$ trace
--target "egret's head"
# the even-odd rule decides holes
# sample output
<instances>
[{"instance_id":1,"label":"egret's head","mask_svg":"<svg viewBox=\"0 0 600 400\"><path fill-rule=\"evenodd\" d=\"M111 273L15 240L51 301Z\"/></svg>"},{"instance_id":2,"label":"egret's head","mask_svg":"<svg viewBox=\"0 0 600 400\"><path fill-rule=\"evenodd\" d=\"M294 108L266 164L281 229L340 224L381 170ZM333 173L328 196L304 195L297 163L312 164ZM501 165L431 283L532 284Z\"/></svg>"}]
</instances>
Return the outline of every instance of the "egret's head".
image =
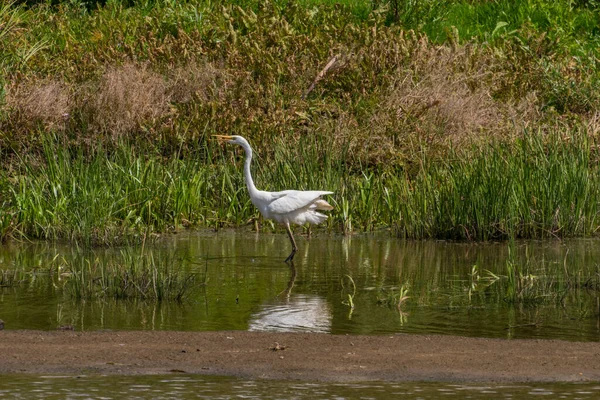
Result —
<instances>
[{"instance_id":1,"label":"egret's head","mask_svg":"<svg viewBox=\"0 0 600 400\"><path fill-rule=\"evenodd\" d=\"M217 141L222 142L241 145L248 145L248 143L242 136L236 135L213 135L213 136Z\"/></svg>"}]
</instances>

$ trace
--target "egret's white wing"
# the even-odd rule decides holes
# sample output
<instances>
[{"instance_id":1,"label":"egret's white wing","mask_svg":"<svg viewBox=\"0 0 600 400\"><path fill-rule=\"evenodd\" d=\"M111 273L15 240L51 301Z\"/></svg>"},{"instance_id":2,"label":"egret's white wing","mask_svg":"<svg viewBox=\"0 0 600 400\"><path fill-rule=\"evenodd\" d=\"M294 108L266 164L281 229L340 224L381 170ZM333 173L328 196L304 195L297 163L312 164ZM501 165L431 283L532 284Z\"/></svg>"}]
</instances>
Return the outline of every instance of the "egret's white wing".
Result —
<instances>
[{"instance_id":1,"label":"egret's white wing","mask_svg":"<svg viewBox=\"0 0 600 400\"><path fill-rule=\"evenodd\" d=\"M286 214L306 207L310 205L322 195L333 194L333 192L325 191L302 191L291 190L274 193L272 194L279 197L270 203L267 208L271 213L280 214Z\"/></svg>"}]
</instances>

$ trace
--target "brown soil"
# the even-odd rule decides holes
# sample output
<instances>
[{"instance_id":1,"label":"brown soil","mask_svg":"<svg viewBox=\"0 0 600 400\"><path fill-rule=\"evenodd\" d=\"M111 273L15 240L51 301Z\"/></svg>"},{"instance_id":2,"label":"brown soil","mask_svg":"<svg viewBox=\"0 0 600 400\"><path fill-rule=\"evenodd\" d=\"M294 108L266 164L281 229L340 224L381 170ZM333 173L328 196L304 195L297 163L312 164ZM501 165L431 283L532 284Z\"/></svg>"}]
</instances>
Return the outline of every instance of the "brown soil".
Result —
<instances>
[{"instance_id":1,"label":"brown soil","mask_svg":"<svg viewBox=\"0 0 600 400\"><path fill-rule=\"evenodd\" d=\"M600 381L600 343L589 343L537 340L510 340L418 335L368 336L341 336L322 334L288 333L226 332L177 332L125 331L121 332L23 331L0 330L0 373L65 374L148 374L183 373L291 380L344 382L353 381L458 381L515 382L538 381Z\"/></svg>"}]
</instances>

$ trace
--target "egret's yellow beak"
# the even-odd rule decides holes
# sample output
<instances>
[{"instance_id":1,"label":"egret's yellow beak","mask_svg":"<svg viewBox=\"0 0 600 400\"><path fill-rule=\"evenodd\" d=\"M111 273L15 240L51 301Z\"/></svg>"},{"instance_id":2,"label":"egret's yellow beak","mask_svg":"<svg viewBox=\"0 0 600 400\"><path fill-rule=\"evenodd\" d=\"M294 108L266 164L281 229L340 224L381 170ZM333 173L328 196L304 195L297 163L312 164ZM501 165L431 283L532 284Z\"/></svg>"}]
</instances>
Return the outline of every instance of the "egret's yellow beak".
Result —
<instances>
[{"instance_id":1,"label":"egret's yellow beak","mask_svg":"<svg viewBox=\"0 0 600 400\"><path fill-rule=\"evenodd\" d=\"M217 140L217 141L222 142L228 141L233 139L233 137L228 135L213 135L211 136Z\"/></svg>"}]
</instances>

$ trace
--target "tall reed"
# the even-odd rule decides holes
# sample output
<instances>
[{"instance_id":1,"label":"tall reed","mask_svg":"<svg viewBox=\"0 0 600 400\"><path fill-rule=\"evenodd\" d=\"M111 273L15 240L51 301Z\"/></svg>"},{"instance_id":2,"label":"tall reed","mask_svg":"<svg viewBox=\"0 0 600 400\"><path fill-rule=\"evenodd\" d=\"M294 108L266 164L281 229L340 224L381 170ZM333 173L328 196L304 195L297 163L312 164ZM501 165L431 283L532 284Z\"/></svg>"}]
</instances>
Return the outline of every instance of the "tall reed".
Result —
<instances>
[{"instance_id":1,"label":"tall reed","mask_svg":"<svg viewBox=\"0 0 600 400\"><path fill-rule=\"evenodd\" d=\"M30 158L24 159L19 168L14 184L10 186L10 200L7 207L17 212L17 222L26 236L51 239L64 238L98 244L116 242L133 238L142 239L152 232L161 232L210 217L207 210L213 201L208 194L209 168L200 166L194 161L185 163L175 159L165 166L155 157L136 156L124 146L110 155L99 149L90 159L79 150L70 150L66 147L55 148L47 143L44 148L44 166L40 167Z\"/></svg>"},{"instance_id":2,"label":"tall reed","mask_svg":"<svg viewBox=\"0 0 600 400\"><path fill-rule=\"evenodd\" d=\"M429 163L425 160L414 180L391 178L389 192L399 193L399 197L393 198L388 193L387 208L397 213L391 218L399 235L409 237L429 237L486 240L496 238L533 238L558 237L593 234L598 228L599 173L598 166L593 164L590 144L585 134L578 134L568 140L544 139L543 135L525 131L515 144L499 144L482 149L480 155L466 159L458 157L441 163Z\"/></svg>"},{"instance_id":3,"label":"tall reed","mask_svg":"<svg viewBox=\"0 0 600 400\"><path fill-rule=\"evenodd\" d=\"M446 161L430 160L425 154L414 172L402 169L379 172L372 167L351 168L344 152L331 152L329 139L305 137L293 147L275 143L275 153L261 156L260 144L255 146L257 156L252 167L257 186L264 190L315 189L334 191L330 199L336 208L330 214L328 229L347 233L389 228L398 236L409 238L436 238L476 240L585 236L595 234L599 227L600 173L592 152L594 147L583 131L562 141L538 133L526 131L513 143L502 143L481 147L470 156L455 151ZM28 158L18 165L15 180L4 180L3 232L35 238L65 238L89 244L109 244L124 241L141 241L153 234L194 226L203 227L242 226L259 217L247 194L242 171L244 154L232 148L222 149L211 143L203 151L203 158L177 158L162 162L158 157L137 155L125 146L109 154L101 149L88 156L80 150L57 149L47 144L44 155L44 166L38 166Z\"/></svg>"}]
</instances>

